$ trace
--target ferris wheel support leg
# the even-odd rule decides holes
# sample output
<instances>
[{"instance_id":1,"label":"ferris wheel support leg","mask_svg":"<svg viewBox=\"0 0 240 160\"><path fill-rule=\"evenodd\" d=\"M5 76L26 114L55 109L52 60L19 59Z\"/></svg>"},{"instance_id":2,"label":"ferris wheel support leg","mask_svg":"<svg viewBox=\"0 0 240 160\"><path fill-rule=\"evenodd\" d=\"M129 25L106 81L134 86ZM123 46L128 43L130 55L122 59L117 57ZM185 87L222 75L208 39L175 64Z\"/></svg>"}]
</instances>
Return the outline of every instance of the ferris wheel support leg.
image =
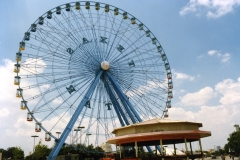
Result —
<instances>
[{"instance_id":1,"label":"ferris wheel support leg","mask_svg":"<svg viewBox=\"0 0 240 160\"><path fill-rule=\"evenodd\" d=\"M120 88L121 87L117 84L115 79L107 72L107 75L114 88L116 92L116 93L120 93L118 94L120 98L123 102L125 101L128 105L140 123L142 120L137 113L128 99L125 95ZM153 153L151 148L148 146L146 146L146 147L148 151L148 152ZM135 123L137 122L132 122ZM126 107L127 109L127 106Z\"/></svg>"},{"instance_id":2,"label":"ferris wheel support leg","mask_svg":"<svg viewBox=\"0 0 240 160\"><path fill-rule=\"evenodd\" d=\"M119 97L121 101L129 116L132 121L132 123L136 123L137 122L135 118L134 117L134 116L128 107L127 103L124 101L122 96L120 92L119 94L118 88L117 90L116 87L113 83L113 86L115 90L115 91Z\"/></svg>"},{"instance_id":3,"label":"ferris wheel support leg","mask_svg":"<svg viewBox=\"0 0 240 160\"><path fill-rule=\"evenodd\" d=\"M126 96L122 91L119 85L117 84L115 79L107 72L107 75L111 83L112 83L115 90L118 94L123 103L127 103L127 104L135 116L140 123L142 120L132 105ZM135 123L137 122L132 122Z\"/></svg>"},{"instance_id":4,"label":"ferris wheel support leg","mask_svg":"<svg viewBox=\"0 0 240 160\"><path fill-rule=\"evenodd\" d=\"M117 102L112 99L114 98L110 95L109 95L111 100L113 104L113 106L115 110L121 125L121 126L125 126L125 125L122 118L118 108L120 107L117 107L117 103L116 105Z\"/></svg>"},{"instance_id":5,"label":"ferris wheel support leg","mask_svg":"<svg viewBox=\"0 0 240 160\"><path fill-rule=\"evenodd\" d=\"M95 79L92 83L90 87L86 93L84 97L78 106L72 117L67 125L58 141L55 145L47 159L48 160L54 160L58 154L58 153L66 139L67 139L67 137L71 131L82 110L86 103L89 99L94 90L98 83L101 75L102 75L103 71L101 69L100 71Z\"/></svg>"},{"instance_id":6,"label":"ferris wheel support leg","mask_svg":"<svg viewBox=\"0 0 240 160\"><path fill-rule=\"evenodd\" d=\"M127 119L120 106L118 102L113 93L108 84L105 84L107 89L107 91L112 102L115 110L116 110L116 112L118 115L118 117L122 126L128 125L130 124ZM124 123L121 117L122 116L125 122L125 124Z\"/></svg>"}]
</instances>

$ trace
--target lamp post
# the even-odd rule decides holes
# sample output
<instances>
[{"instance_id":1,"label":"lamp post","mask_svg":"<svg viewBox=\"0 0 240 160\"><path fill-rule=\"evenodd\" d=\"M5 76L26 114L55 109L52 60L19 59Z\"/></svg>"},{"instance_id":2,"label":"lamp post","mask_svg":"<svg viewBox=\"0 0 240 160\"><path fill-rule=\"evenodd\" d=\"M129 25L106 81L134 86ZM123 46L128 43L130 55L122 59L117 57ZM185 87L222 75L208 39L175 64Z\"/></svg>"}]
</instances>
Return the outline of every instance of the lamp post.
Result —
<instances>
[{"instance_id":1,"label":"lamp post","mask_svg":"<svg viewBox=\"0 0 240 160\"><path fill-rule=\"evenodd\" d=\"M89 133L85 135L88 136L88 153L89 151L89 136L92 134Z\"/></svg>"},{"instance_id":2,"label":"lamp post","mask_svg":"<svg viewBox=\"0 0 240 160\"><path fill-rule=\"evenodd\" d=\"M58 134L58 140L59 138L59 134L60 136L61 132L56 132L57 136Z\"/></svg>"},{"instance_id":3,"label":"lamp post","mask_svg":"<svg viewBox=\"0 0 240 160\"><path fill-rule=\"evenodd\" d=\"M75 128L74 131L80 131L80 145L81 143L81 139L82 133L82 129L86 127L83 126L79 126L76 130Z\"/></svg>"},{"instance_id":4,"label":"lamp post","mask_svg":"<svg viewBox=\"0 0 240 160\"><path fill-rule=\"evenodd\" d=\"M36 135L32 135L34 136L30 136L34 138L34 143L33 147L32 160L33 158L33 154L35 150L35 138L40 137Z\"/></svg>"}]
</instances>

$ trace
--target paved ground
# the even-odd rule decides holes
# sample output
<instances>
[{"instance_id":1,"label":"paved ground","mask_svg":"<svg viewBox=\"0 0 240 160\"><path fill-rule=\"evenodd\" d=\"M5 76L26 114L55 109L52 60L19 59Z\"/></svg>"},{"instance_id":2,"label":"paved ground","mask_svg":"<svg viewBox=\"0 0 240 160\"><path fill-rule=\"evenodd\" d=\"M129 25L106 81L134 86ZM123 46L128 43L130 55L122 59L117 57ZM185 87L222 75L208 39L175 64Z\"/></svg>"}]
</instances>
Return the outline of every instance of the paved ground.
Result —
<instances>
[{"instance_id":1,"label":"paved ground","mask_svg":"<svg viewBox=\"0 0 240 160\"><path fill-rule=\"evenodd\" d=\"M208 158L204 158L204 160L216 160L211 158L212 157L206 157ZM225 156L225 160L231 160L233 159L229 159L231 158L229 156ZM234 160L240 160L240 158L236 157L235 156ZM221 160L221 157L219 156L216 157L218 158L216 159Z\"/></svg>"}]
</instances>

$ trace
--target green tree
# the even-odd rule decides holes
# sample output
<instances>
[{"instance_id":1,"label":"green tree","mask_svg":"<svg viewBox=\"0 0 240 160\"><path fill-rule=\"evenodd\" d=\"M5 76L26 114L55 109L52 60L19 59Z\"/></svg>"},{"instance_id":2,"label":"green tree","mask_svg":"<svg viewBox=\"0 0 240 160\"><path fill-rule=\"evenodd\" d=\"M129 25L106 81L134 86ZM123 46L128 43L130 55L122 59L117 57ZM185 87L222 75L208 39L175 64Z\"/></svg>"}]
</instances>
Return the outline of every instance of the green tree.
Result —
<instances>
[{"instance_id":1,"label":"green tree","mask_svg":"<svg viewBox=\"0 0 240 160\"><path fill-rule=\"evenodd\" d=\"M7 148L7 149L5 153L4 158L13 158L13 152L15 148L16 147L11 147Z\"/></svg>"},{"instance_id":2,"label":"green tree","mask_svg":"<svg viewBox=\"0 0 240 160\"><path fill-rule=\"evenodd\" d=\"M19 147L14 147L14 149L12 155L14 159L23 159L24 157L24 151Z\"/></svg>"},{"instance_id":3,"label":"green tree","mask_svg":"<svg viewBox=\"0 0 240 160\"><path fill-rule=\"evenodd\" d=\"M1 148L0 149L0 153L2 153L2 158L7 158L5 156L7 151L5 149Z\"/></svg>"},{"instance_id":4,"label":"green tree","mask_svg":"<svg viewBox=\"0 0 240 160\"><path fill-rule=\"evenodd\" d=\"M224 149L225 153L229 153L229 144L227 144L229 143L225 144Z\"/></svg>"},{"instance_id":5,"label":"green tree","mask_svg":"<svg viewBox=\"0 0 240 160\"><path fill-rule=\"evenodd\" d=\"M37 159L41 159L39 158L45 159L47 155L48 156L50 153L51 149L49 148L48 147L48 146L41 143L41 141L39 141L39 142L35 147L34 154L33 152L33 157Z\"/></svg>"},{"instance_id":6,"label":"green tree","mask_svg":"<svg viewBox=\"0 0 240 160\"><path fill-rule=\"evenodd\" d=\"M228 144L231 151L236 153L239 154L240 154L240 131L236 131L238 132L233 132L229 138L228 139Z\"/></svg>"},{"instance_id":7,"label":"green tree","mask_svg":"<svg viewBox=\"0 0 240 160\"><path fill-rule=\"evenodd\" d=\"M4 158L19 159L23 159L24 157L24 151L19 147L11 147L7 148L7 150L1 149L0 148L0 152L2 152L2 157Z\"/></svg>"}]
</instances>

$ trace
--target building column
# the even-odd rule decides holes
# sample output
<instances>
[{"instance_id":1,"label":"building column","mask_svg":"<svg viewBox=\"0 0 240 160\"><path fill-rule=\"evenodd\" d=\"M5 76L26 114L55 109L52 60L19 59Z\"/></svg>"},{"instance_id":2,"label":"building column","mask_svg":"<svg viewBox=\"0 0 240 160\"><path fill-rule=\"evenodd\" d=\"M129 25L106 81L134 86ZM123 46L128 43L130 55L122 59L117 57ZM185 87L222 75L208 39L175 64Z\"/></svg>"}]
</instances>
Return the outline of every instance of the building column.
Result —
<instances>
[{"instance_id":1,"label":"building column","mask_svg":"<svg viewBox=\"0 0 240 160\"><path fill-rule=\"evenodd\" d=\"M135 146L136 158L138 158L138 148L136 140L135 142Z\"/></svg>"},{"instance_id":2,"label":"building column","mask_svg":"<svg viewBox=\"0 0 240 160\"><path fill-rule=\"evenodd\" d=\"M122 153L122 149L121 144L119 144L120 152L120 160L122 158L121 153Z\"/></svg>"},{"instance_id":3,"label":"building column","mask_svg":"<svg viewBox=\"0 0 240 160\"><path fill-rule=\"evenodd\" d=\"M190 141L190 147L191 155L193 155L192 146Z\"/></svg>"},{"instance_id":4,"label":"building column","mask_svg":"<svg viewBox=\"0 0 240 160\"><path fill-rule=\"evenodd\" d=\"M202 160L204 159L203 156L202 148L201 139L199 137L199 141L200 151L202 155Z\"/></svg>"},{"instance_id":5,"label":"building column","mask_svg":"<svg viewBox=\"0 0 240 160\"><path fill-rule=\"evenodd\" d=\"M160 139L160 144L161 150L161 154L163 157L163 150L162 139ZM164 160L164 158L161 159Z\"/></svg>"},{"instance_id":6,"label":"building column","mask_svg":"<svg viewBox=\"0 0 240 160\"><path fill-rule=\"evenodd\" d=\"M176 150L175 141L174 143L174 153L176 157Z\"/></svg>"},{"instance_id":7,"label":"building column","mask_svg":"<svg viewBox=\"0 0 240 160\"><path fill-rule=\"evenodd\" d=\"M188 150L186 138L184 138L185 146L185 148L187 156L187 160L189 160L188 154Z\"/></svg>"}]
</instances>

